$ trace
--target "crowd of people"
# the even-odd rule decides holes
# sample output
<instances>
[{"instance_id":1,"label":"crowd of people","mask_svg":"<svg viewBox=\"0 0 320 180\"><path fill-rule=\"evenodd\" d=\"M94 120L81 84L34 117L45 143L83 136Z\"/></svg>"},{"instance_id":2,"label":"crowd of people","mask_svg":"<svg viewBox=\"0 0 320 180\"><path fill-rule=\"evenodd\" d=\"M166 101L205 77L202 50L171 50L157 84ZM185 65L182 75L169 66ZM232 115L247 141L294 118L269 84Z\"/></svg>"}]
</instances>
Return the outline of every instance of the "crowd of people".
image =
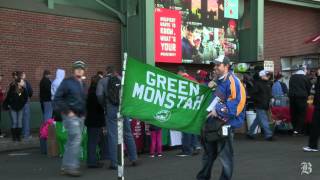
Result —
<instances>
[{"instance_id":1,"label":"crowd of people","mask_svg":"<svg viewBox=\"0 0 320 180\"><path fill-rule=\"evenodd\" d=\"M201 136L182 132L182 141L181 152L176 156L185 157L199 154L201 149L204 149L203 166L196 178L200 180L210 179L213 163L218 157L223 162L222 179L231 179L233 170L233 143L234 130L243 126L245 117L246 102L248 98L253 102L256 113L256 118L247 133L247 139L255 140L255 130L258 125L262 128L264 136L267 141L274 141L274 132L269 126L270 118L268 114L272 105L284 105L283 97L289 97L293 128L292 135L300 135L304 133L303 123L306 112L308 97L313 93L315 107L313 124L311 130L309 144L302 150L310 152L318 151L319 123L317 119L320 115L320 70L311 77L307 77L307 68L301 65L298 71L293 74L289 82L289 89L282 79L281 74L276 74L273 82L271 73L263 69L259 71L252 77L243 76L240 80L232 71L230 61L227 57L223 56L215 60L215 65L212 72L198 70L195 77L189 75L184 66L179 66L177 70L178 75L190 80L211 87L215 86L214 98L208 110L208 117ZM118 152L117 148L118 132L117 115L119 111L121 76L112 66L108 66L105 73L100 71L91 78L90 86L87 86L84 79L87 65L82 61L75 61L72 65L73 70L71 77L67 77L64 69L57 69L55 79L51 82L51 72L47 70L43 71L43 76L39 84L40 92L39 96L43 117L43 123L52 118L58 121L62 121L63 125L67 132L67 139L60 172L65 175L76 176L81 176L79 157L83 126L87 126L88 139L87 150L88 154L87 163L87 168L103 168L103 160L110 160L109 169L116 170L118 165ZM1 108L9 112L11 120L11 132L13 141L21 141L21 138L30 138L30 99L33 94L32 87L26 79L26 72L12 72L13 81L9 84L7 92L0 86L0 100ZM132 166L138 165L138 158L135 140L132 134L129 116L124 118L124 141L130 162ZM163 157L162 142L162 129L150 124L149 129L151 133L150 158ZM216 127L215 122L223 122L219 128L227 128L227 137L216 138L216 134L212 135L206 129ZM101 152L99 160L96 155L98 146ZM4 77L0 74L0 83Z\"/></svg>"}]
</instances>

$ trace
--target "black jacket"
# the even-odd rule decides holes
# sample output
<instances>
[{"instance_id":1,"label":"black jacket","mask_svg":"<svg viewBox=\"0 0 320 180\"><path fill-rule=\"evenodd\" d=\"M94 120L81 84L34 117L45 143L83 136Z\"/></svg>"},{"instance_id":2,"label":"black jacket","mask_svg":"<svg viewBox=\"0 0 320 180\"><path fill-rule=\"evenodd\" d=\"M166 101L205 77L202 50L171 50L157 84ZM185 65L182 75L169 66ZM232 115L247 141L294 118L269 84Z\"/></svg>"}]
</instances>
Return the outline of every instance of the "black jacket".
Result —
<instances>
[{"instance_id":1,"label":"black jacket","mask_svg":"<svg viewBox=\"0 0 320 180\"><path fill-rule=\"evenodd\" d=\"M252 91L252 98L254 102L255 108L260 109L268 110L269 108L270 101L272 97L272 87L270 82L268 81L262 80L259 80L255 81L254 87Z\"/></svg>"},{"instance_id":2,"label":"black jacket","mask_svg":"<svg viewBox=\"0 0 320 180\"><path fill-rule=\"evenodd\" d=\"M85 116L86 112L86 102L87 90L86 86L83 81L82 83L73 77L71 77L64 80L63 80L56 93L54 98L53 103L54 110L60 113L68 113L69 111L73 111L76 115L80 117Z\"/></svg>"},{"instance_id":3,"label":"black jacket","mask_svg":"<svg viewBox=\"0 0 320 180\"><path fill-rule=\"evenodd\" d=\"M100 104L99 103L96 94L96 87L94 86L90 86L88 93L87 103L86 105L87 111L87 115L85 121L85 125L90 128L100 128L105 126L105 123L104 110Z\"/></svg>"},{"instance_id":4,"label":"black jacket","mask_svg":"<svg viewBox=\"0 0 320 180\"><path fill-rule=\"evenodd\" d=\"M289 95L290 97L294 97L307 98L310 94L311 87L311 83L309 79L304 75L300 74L295 74L291 76L289 83Z\"/></svg>"},{"instance_id":5,"label":"black jacket","mask_svg":"<svg viewBox=\"0 0 320 180\"><path fill-rule=\"evenodd\" d=\"M314 103L315 108L320 109L320 76L317 77L317 82L315 86L315 93L314 100L313 105Z\"/></svg>"},{"instance_id":6,"label":"black jacket","mask_svg":"<svg viewBox=\"0 0 320 180\"><path fill-rule=\"evenodd\" d=\"M41 81L40 82L40 101L43 102L47 102L51 101L51 82L49 78L43 77Z\"/></svg>"},{"instance_id":7,"label":"black jacket","mask_svg":"<svg viewBox=\"0 0 320 180\"><path fill-rule=\"evenodd\" d=\"M10 107L10 109L15 110L13 111L18 111L22 110L25 105L26 104L28 99L28 95L26 90L27 89L23 88L18 92L16 86L17 85L11 85L9 91L8 91L6 99L7 103Z\"/></svg>"},{"instance_id":8,"label":"black jacket","mask_svg":"<svg viewBox=\"0 0 320 180\"><path fill-rule=\"evenodd\" d=\"M29 98L31 98L33 95L33 90L31 84L30 85L29 81L25 80L25 87Z\"/></svg>"}]
</instances>

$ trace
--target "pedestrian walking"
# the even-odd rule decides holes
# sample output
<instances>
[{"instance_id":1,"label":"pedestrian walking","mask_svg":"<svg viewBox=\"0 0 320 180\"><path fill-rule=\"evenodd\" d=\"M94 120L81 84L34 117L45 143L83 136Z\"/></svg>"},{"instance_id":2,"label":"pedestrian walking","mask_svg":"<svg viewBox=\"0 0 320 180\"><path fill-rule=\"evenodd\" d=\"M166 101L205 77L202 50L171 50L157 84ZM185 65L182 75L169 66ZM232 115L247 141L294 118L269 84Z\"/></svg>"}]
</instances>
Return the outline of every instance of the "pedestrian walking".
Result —
<instances>
[{"instance_id":1,"label":"pedestrian walking","mask_svg":"<svg viewBox=\"0 0 320 180\"><path fill-rule=\"evenodd\" d=\"M85 125L87 126L88 138L88 142L87 146L88 150L88 155L87 164L88 168L101 168L105 165L104 164L98 161L96 155L97 149L98 144L100 148L100 152L101 160L105 160L108 158L107 149L107 142L105 136L106 130L105 132L106 125L104 115L104 110L100 104L99 103L96 94L97 85L101 77L97 75L91 78L91 84L88 91L88 95L86 107L87 109L87 115L85 121Z\"/></svg>"},{"instance_id":2,"label":"pedestrian walking","mask_svg":"<svg viewBox=\"0 0 320 180\"><path fill-rule=\"evenodd\" d=\"M53 105L55 111L60 113L62 117L63 121L63 125L67 132L67 142L65 146L65 151L63 157L61 170L61 174L65 175L74 176L81 176L80 167L80 147L81 143L83 126L86 113L86 103L87 89L85 84L82 79L85 73L86 64L82 61L76 61L72 64L73 70L73 75L70 77L62 81L62 82L54 96Z\"/></svg>"},{"instance_id":3,"label":"pedestrian walking","mask_svg":"<svg viewBox=\"0 0 320 180\"><path fill-rule=\"evenodd\" d=\"M293 129L293 133L294 135L298 135L303 134L305 116L306 116L307 105L307 101L309 94L310 96L311 83L308 78L307 79L306 72L307 70L305 66L300 66L298 71L294 74L291 77L289 81L289 92L290 108L290 112L292 121Z\"/></svg>"},{"instance_id":4,"label":"pedestrian walking","mask_svg":"<svg viewBox=\"0 0 320 180\"><path fill-rule=\"evenodd\" d=\"M306 152L318 152L319 150L318 146L318 142L320 134L320 69L318 69L317 74L317 81L315 87L314 107L313 119L310 132L308 146L302 148Z\"/></svg>"},{"instance_id":5,"label":"pedestrian walking","mask_svg":"<svg viewBox=\"0 0 320 180\"><path fill-rule=\"evenodd\" d=\"M156 156L160 157L164 156L162 154L162 132L161 128L158 127L153 125L150 125L149 129L151 133L151 138L150 153L150 157L152 157L152 158Z\"/></svg>"},{"instance_id":6,"label":"pedestrian walking","mask_svg":"<svg viewBox=\"0 0 320 180\"><path fill-rule=\"evenodd\" d=\"M121 78L112 66L106 68L107 74L105 78L101 79L98 84L96 94L98 98L99 103L103 106L106 111L105 116L107 128L107 135L108 147L110 155L111 163L109 169L113 170L117 170L117 160L118 154L117 149L118 135L117 114L119 111L120 94L121 82ZM126 145L128 151L128 155L130 162L131 166L136 166L138 157L137 154L136 146L131 130L130 120L126 117L124 117L123 125L124 137L124 141Z\"/></svg>"},{"instance_id":7,"label":"pedestrian walking","mask_svg":"<svg viewBox=\"0 0 320 180\"><path fill-rule=\"evenodd\" d=\"M51 86L51 80L49 79L50 75L50 71L46 70L43 73L43 77L41 81L40 82L40 101L42 109L43 118L43 122L47 121L47 120L52 118L53 109L52 107L52 103Z\"/></svg>"},{"instance_id":8,"label":"pedestrian walking","mask_svg":"<svg viewBox=\"0 0 320 180\"><path fill-rule=\"evenodd\" d=\"M264 70L263 70L259 72L259 74L260 79L254 82L254 87L251 93L256 111L257 116L252 125L251 125L249 130L247 136L250 139L254 139L255 131L258 125L263 129L265 137L266 140L270 141L274 140L273 137L273 133L271 129L270 129L268 113L270 107L270 103L272 96L272 89L269 80L268 72Z\"/></svg>"},{"instance_id":9,"label":"pedestrian walking","mask_svg":"<svg viewBox=\"0 0 320 180\"><path fill-rule=\"evenodd\" d=\"M24 84L24 83L23 79L17 78L14 83L11 83L5 101L5 109L9 109L9 114L11 119L12 127L11 126L12 140L15 141L21 141L21 136L22 128L23 122L22 124L23 114L23 110L28 99L28 94Z\"/></svg>"},{"instance_id":10,"label":"pedestrian walking","mask_svg":"<svg viewBox=\"0 0 320 180\"><path fill-rule=\"evenodd\" d=\"M214 134L214 137L220 137L212 139L207 138L208 131L204 127L203 136L203 141L204 151L202 168L197 176L197 180L210 180L212 168L214 161L219 158L223 166L220 178L222 180L229 180L232 178L234 163L233 144L234 128L240 128L244 122L246 97L245 89L240 81L230 70L230 61L228 57L224 56L219 56L215 61L214 59L215 66L214 70L218 77L216 90L214 96L215 97L208 110L211 111L208 115L208 119L206 123L205 127L212 127L216 124L219 124L219 130L223 136L223 137Z\"/></svg>"},{"instance_id":11,"label":"pedestrian walking","mask_svg":"<svg viewBox=\"0 0 320 180\"><path fill-rule=\"evenodd\" d=\"M18 78L21 78L24 82L25 90L27 91L28 99L28 100L23 109L23 132L22 130L23 138L25 138L27 141L30 137L31 139L30 132L30 121L31 117L30 102L31 98L33 95L33 90L31 85L29 81L26 80L26 73L24 72L19 72L18 74Z\"/></svg>"}]
</instances>

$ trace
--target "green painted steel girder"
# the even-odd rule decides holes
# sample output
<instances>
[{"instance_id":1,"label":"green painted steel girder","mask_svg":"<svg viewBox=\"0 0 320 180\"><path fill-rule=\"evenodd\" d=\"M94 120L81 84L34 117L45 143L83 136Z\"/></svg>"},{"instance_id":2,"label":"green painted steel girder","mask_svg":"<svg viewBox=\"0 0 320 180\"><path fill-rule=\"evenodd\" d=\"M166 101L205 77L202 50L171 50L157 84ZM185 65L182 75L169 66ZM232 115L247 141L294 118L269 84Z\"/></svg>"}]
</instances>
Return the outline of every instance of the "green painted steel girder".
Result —
<instances>
[{"instance_id":1,"label":"green painted steel girder","mask_svg":"<svg viewBox=\"0 0 320 180\"><path fill-rule=\"evenodd\" d=\"M287 4L293 5L306 7L311 8L313 8L320 9L320 1L308 0L271 0L269 1L275 2Z\"/></svg>"}]
</instances>

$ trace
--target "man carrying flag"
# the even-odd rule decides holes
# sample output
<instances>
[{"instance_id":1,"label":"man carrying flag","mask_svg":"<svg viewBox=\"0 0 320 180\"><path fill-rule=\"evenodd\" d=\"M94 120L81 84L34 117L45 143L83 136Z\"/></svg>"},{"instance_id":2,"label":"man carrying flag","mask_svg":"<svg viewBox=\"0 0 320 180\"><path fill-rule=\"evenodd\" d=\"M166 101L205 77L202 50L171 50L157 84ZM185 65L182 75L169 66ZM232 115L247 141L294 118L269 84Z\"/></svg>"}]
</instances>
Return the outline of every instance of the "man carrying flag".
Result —
<instances>
[{"instance_id":1,"label":"man carrying flag","mask_svg":"<svg viewBox=\"0 0 320 180\"><path fill-rule=\"evenodd\" d=\"M203 166L197 176L197 180L209 180L211 176L211 171L214 162L218 156L223 166L222 174L221 175L220 180L230 180L232 176L234 163L233 158L233 129L241 127L244 121L245 114L245 110L246 95L245 90L239 79L230 71L230 61L228 57L224 56L220 56L214 60L215 66L214 70L218 76L217 87L214 96L215 96L213 101L207 110L210 111L208 117L207 124L212 124L218 121L225 125L221 128L227 127L227 137L221 140L211 141L204 141L204 147L205 151L203 157ZM222 130L222 134L224 134L224 130Z\"/></svg>"}]
</instances>

